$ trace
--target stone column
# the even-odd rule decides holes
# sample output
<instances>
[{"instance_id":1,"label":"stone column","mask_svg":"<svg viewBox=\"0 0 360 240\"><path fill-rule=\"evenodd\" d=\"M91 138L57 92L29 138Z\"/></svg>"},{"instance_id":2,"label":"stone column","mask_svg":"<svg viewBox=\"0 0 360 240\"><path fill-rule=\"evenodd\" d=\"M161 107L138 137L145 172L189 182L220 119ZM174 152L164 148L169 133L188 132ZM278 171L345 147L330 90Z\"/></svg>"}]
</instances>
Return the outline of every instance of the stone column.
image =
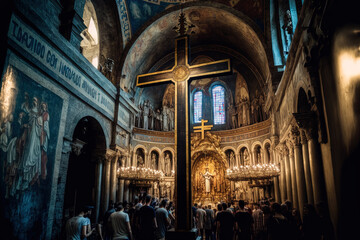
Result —
<instances>
[{"instance_id":1,"label":"stone column","mask_svg":"<svg viewBox=\"0 0 360 240\"><path fill-rule=\"evenodd\" d=\"M306 136L304 131L302 129L301 131L301 137L302 151L303 161L304 173L306 188L307 202L310 204L314 205L314 201L313 190L312 185L310 168L309 157L308 145Z\"/></svg>"},{"instance_id":2,"label":"stone column","mask_svg":"<svg viewBox=\"0 0 360 240\"><path fill-rule=\"evenodd\" d=\"M101 194L102 178L103 166L104 158L103 156L98 156L96 166L95 178L96 176L95 183L95 207L96 217L96 221L97 223L99 218L100 212Z\"/></svg>"},{"instance_id":3,"label":"stone column","mask_svg":"<svg viewBox=\"0 0 360 240\"><path fill-rule=\"evenodd\" d=\"M284 147L284 161L285 169L286 187L286 192L287 200L292 200L291 176L290 161L289 156L289 152L288 148Z\"/></svg>"},{"instance_id":4,"label":"stone column","mask_svg":"<svg viewBox=\"0 0 360 240\"><path fill-rule=\"evenodd\" d=\"M289 143L289 159L290 167L291 181L292 195L292 199L293 207L299 209L298 200L297 188L296 175L295 169L294 154L294 147L292 143L290 141Z\"/></svg>"},{"instance_id":5,"label":"stone column","mask_svg":"<svg viewBox=\"0 0 360 240\"><path fill-rule=\"evenodd\" d=\"M124 200L124 180L122 179L118 179L118 187L117 198L117 202L123 202Z\"/></svg>"},{"instance_id":6,"label":"stone column","mask_svg":"<svg viewBox=\"0 0 360 240\"><path fill-rule=\"evenodd\" d=\"M129 180L125 180L124 185L124 194L123 201L125 201L129 202L129 188L130 182Z\"/></svg>"},{"instance_id":7,"label":"stone column","mask_svg":"<svg viewBox=\"0 0 360 240\"><path fill-rule=\"evenodd\" d=\"M119 150L118 152L117 150L116 153L114 157L112 158L111 165L111 173L110 190L110 200L112 200L115 204L116 200L116 196L117 180L117 171L118 161L120 154Z\"/></svg>"},{"instance_id":8,"label":"stone column","mask_svg":"<svg viewBox=\"0 0 360 240\"><path fill-rule=\"evenodd\" d=\"M321 156L320 148L319 144L317 140L317 130L311 128L306 130L306 136L308 140L309 161L311 177L312 183L314 200L314 204L316 204L323 201L326 202L326 195L324 179L323 166Z\"/></svg>"},{"instance_id":9,"label":"stone column","mask_svg":"<svg viewBox=\"0 0 360 240\"><path fill-rule=\"evenodd\" d=\"M295 126L292 130L292 141L294 145L294 157L295 163L296 181L297 185L298 201L298 208L300 212L301 218L303 218L303 205L307 202L305 182L304 169L302 152L300 138L300 133L298 128Z\"/></svg>"},{"instance_id":10,"label":"stone column","mask_svg":"<svg viewBox=\"0 0 360 240\"><path fill-rule=\"evenodd\" d=\"M106 211L108 207L110 195L110 183L111 167L111 163L115 155L115 151L111 150L112 149L107 149L105 157L105 165L104 167L105 169L103 178L104 182L103 201L102 205L103 207L103 211Z\"/></svg>"},{"instance_id":11,"label":"stone column","mask_svg":"<svg viewBox=\"0 0 360 240\"><path fill-rule=\"evenodd\" d=\"M280 202L281 201L280 186L279 177L281 176L277 176L273 178L273 180L274 188L273 186L275 200L276 202ZM270 150L270 156L272 156L270 161L271 161L272 164L275 164L279 166L279 161L276 159L278 158L277 154L274 150L274 147L271 147Z\"/></svg>"},{"instance_id":12,"label":"stone column","mask_svg":"<svg viewBox=\"0 0 360 240\"><path fill-rule=\"evenodd\" d=\"M239 153L235 153L236 162L236 166L239 167L240 167L240 154Z\"/></svg>"},{"instance_id":13,"label":"stone column","mask_svg":"<svg viewBox=\"0 0 360 240\"><path fill-rule=\"evenodd\" d=\"M285 202L286 198L287 200L286 187L286 179L285 164L285 160L284 151L282 151L283 147L280 147L283 145L280 145L279 148L280 153L279 153L280 171L280 178L279 176L280 184L280 191L281 203Z\"/></svg>"}]
</instances>

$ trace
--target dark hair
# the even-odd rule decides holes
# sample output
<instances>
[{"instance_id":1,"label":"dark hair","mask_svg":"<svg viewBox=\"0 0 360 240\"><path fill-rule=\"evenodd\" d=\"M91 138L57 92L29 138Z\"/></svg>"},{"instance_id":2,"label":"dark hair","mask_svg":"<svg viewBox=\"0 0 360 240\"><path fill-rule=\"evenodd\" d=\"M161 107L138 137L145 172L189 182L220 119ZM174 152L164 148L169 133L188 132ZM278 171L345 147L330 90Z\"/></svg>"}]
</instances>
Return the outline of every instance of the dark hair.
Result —
<instances>
[{"instance_id":1,"label":"dark hair","mask_svg":"<svg viewBox=\"0 0 360 240\"><path fill-rule=\"evenodd\" d=\"M222 203L222 209L225 210L226 210L228 206L227 207L227 203Z\"/></svg>"},{"instance_id":2,"label":"dark hair","mask_svg":"<svg viewBox=\"0 0 360 240\"><path fill-rule=\"evenodd\" d=\"M116 210L119 211L120 211L124 208L122 204L120 203L119 202L116 206Z\"/></svg>"},{"instance_id":3,"label":"dark hair","mask_svg":"<svg viewBox=\"0 0 360 240\"><path fill-rule=\"evenodd\" d=\"M166 206L168 201L166 200L168 199L163 199L160 203L159 207L160 206L161 207L165 207Z\"/></svg>"},{"instance_id":4,"label":"dark hair","mask_svg":"<svg viewBox=\"0 0 360 240\"><path fill-rule=\"evenodd\" d=\"M217 210L220 211L222 210L222 204L219 203L217 206Z\"/></svg>"},{"instance_id":5,"label":"dark hair","mask_svg":"<svg viewBox=\"0 0 360 240\"><path fill-rule=\"evenodd\" d=\"M193 205L196 207L199 205L196 203Z\"/></svg>"},{"instance_id":6,"label":"dark hair","mask_svg":"<svg viewBox=\"0 0 360 240\"><path fill-rule=\"evenodd\" d=\"M152 199L150 195L146 195L145 199L145 203L149 203L151 200Z\"/></svg>"},{"instance_id":7,"label":"dark hair","mask_svg":"<svg viewBox=\"0 0 360 240\"><path fill-rule=\"evenodd\" d=\"M239 207L243 209L245 205L245 204L244 200L239 200Z\"/></svg>"},{"instance_id":8,"label":"dark hair","mask_svg":"<svg viewBox=\"0 0 360 240\"><path fill-rule=\"evenodd\" d=\"M81 207L80 212L84 212L84 213L88 212L88 211L93 209L94 207L89 205L85 205Z\"/></svg>"},{"instance_id":9,"label":"dark hair","mask_svg":"<svg viewBox=\"0 0 360 240\"><path fill-rule=\"evenodd\" d=\"M275 202L271 205L272 210L276 213L281 213L281 205L279 203Z\"/></svg>"}]
</instances>

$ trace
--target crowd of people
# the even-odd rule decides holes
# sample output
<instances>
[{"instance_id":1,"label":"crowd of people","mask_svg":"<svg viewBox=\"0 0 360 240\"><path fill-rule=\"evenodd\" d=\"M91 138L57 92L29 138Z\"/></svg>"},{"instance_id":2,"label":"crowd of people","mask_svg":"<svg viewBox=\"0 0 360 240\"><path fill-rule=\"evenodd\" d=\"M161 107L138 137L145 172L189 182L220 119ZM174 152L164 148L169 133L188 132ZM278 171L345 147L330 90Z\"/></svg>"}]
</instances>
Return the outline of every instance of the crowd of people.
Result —
<instances>
[{"instance_id":1,"label":"crowd of people","mask_svg":"<svg viewBox=\"0 0 360 240\"><path fill-rule=\"evenodd\" d=\"M334 229L327 211L327 206L323 203L316 204L316 208L310 204L305 204L303 208L303 218L301 219L299 210L293 207L291 202L287 201L282 204L269 200L265 200L252 204L247 204L241 199L238 204L232 203L220 203L213 209L211 205L201 206L194 204L193 209L194 222L198 232L199 238L207 240L323 240L334 239Z\"/></svg>"},{"instance_id":2,"label":"crowd of people","mask_svg":"<svg viewBox=\"0 0 360 240\"><path fill-rule=\"evenodd\" d=\"M301 218L298 209L293 208L290 200L282 204L269 200L265 200L250 205L241 200L235 203L219 203L215 209L210 205L203 206L196 204L192 207L193 227L197 229L198 240L291 240L321 240L334 239L334 230L327 212L327 206L323 203L316 204L316 208L310 204L305 204L303 210L303 218ZM118 240L122 239L137 240L165 240L165 235L168 230L174 227L175 221L175 215L174 204L166 199L160 201L148 195L140 196L130 203L110 203L108 209L102 217L101 224L91 225L89 218L92 208L87 206L81 209L79 214L69 219L65 225L67 239L85 239Z\"/></svg>"}]
</instances>

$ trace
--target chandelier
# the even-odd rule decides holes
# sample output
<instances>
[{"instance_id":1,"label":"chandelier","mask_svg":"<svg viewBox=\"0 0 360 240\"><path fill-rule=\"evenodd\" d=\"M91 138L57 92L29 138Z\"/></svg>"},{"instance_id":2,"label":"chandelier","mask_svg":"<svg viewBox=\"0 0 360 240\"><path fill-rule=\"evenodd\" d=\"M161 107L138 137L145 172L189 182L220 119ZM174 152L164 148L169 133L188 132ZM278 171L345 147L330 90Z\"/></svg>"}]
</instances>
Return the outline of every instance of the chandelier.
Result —
<instances>
[{"instance_id":1,"label":"chandelier","mask_svg":"<svg viewBox=\"0 0 360 240\"><path fill-rule=\"evenodd\" d=\"M164 175L164 173L160 170L155 170L150 168L140 167L136 167L133 166L129 167L121 167L117 169L118 178L128 180L147 181L157 181L161 179Z\"/></svg>"},{"instance_id":2,"label":"chandelier","mask_svg":"<svg viewBox=\"0 0 360 240\"><path fill-rule=\"evenodd\" d=\"M274 164L257 164L255 165L249 165L237 167L237 166L231 169L227 169L226 176L226 178L230 180L231 181L249 181L249 186L252 187L263 187L269 185L270 185L271 181L272 178L276 176L280 175L280 170L278 166Z\"/></svg>"}]
</instances>

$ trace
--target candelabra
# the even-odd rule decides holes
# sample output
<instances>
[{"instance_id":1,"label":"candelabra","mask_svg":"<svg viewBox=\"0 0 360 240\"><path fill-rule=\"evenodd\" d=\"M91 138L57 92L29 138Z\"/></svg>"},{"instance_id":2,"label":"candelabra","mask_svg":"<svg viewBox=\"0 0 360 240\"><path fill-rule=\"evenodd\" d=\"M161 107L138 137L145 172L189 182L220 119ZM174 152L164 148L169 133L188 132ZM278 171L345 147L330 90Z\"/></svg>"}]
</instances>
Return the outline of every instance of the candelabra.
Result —
<instances>
[{"instance_id":1,"label":"candelabra","mask_svg":"<svg viewBox=\"0 0 360 240\"><path fill-rule=\"evenodd\" d=\"M128 180L145 181L157 181L164 177L164 173L160 170L156 170L148 168L142 167L136 167L133 166L129 167L122 167L118 168L117 173L119 178L122 179Z\"/></svg>"},{"instance_id":2,"label":"candelabra","mask_svg":"<svg viewBox=\"0 0 360 240\"><path fill-rule=\"evenodd\" d=\"M230 180L231 181L249 181L249 186L252 187L263 187L269 185L270 185L271 181L272 178L279 175L280 174L280 170L278 166L274 164L258 164L254 165L249 165L237 167L235 167L231 169L227 169L226 178Z\"/></svg>"}]
</instances>

